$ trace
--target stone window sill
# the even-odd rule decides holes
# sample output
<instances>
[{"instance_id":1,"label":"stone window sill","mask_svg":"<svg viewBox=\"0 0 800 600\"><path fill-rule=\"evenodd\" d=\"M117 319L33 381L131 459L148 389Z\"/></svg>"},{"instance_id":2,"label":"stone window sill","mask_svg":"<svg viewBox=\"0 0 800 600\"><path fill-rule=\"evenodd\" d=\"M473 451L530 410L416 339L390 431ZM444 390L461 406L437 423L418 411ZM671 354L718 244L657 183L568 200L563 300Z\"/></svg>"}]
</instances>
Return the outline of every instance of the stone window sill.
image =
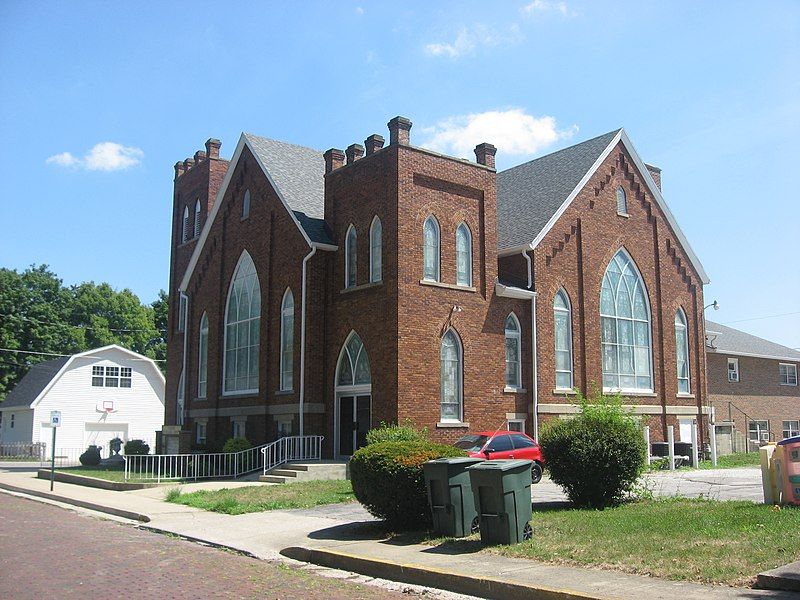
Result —
<instances>
[{"instance_id":1,"label":"stone window sill","mask_svg":"<svg viewBox=\"0 0 800 600\"><path fill-rule=\"evenodd\" d=\"M603 388L603 394L618 394L623 397L650 397L654 398L659 396L653 392L649 392L630 390L624 390Z\"/></svg>"},{"instance_id":2,"label":"stone window sill","mask_svg":"<svg viewBox=\"0 0 800 600\"><path fill-rule=\"evenodd\" d=\"M292 395L294 394L294 390L290 389L291 390L276 390L274 394L276 396L285 396Z\"/></svg>"},{"instance_id":3,"label":"stone window sill","mask_svg":"<svg viewBox=\"0 0 800 600\"><path fill-rule=\"evenodd\" d=\"M419 281L420 285L428 286L461 291L474 293L478 290L474 287L470 286L457 285L423 279Z\"/></svg>"},{"instance_id":4,"label":"stone window sill","mask_svg":"<svg viewBox=\"0 0 800 600\"><path fill-rule=\"evenodd\" d=\"M436 425L437 428L469 428L469 422L455 422L447 421L445 422L438 422Z\"/></svg>"},{"instance_id":5,"label":"stone window sill","mask_svg":"<svg viewBox=\"0 0 800 600\"><path fill-rule=\"evenodd\" d=\"M692 399L696 398L695 394L687 393L678 393L677 395L676 393L676 398Z\"/></svg>"},{"instance_id":6,"label":"stone window sill","mask_svg":"<svg viewBox=\"0 0 800 600\"><path fill-rule=\"evenodd\" d=\"M222 395L225 398L230 398L234 399L243 398L258 398L258 390L250 390L252 391L234 392L223 392Z\"/></svg>"},{"instance_id":7,"label":"stone window sill","mask_svg":"<svg viewBox=\"0 0 800 600\"><path fill-rule=\"evenodd\" d=\"M377 282L371 282L350 287L340 290L340 294L344 294L378 287L382 285L383 281L382 280Z\"/></svg>"},{"instance_id":8,"label":"stone window sill","mask_svg":"<svg viewBox=\"0 0 800 600\"><path fill-rule=\"evenodd\" d=\"M528 392L525 388L517 387L511 387L507 386L503 389L503 393L520 394L524 394Z\"/></svg>"},{"instance_id":9,"label":"stone window sill","mask_svg":"<svg viewBox=\"0 0 800 600\"><path fill-rule=\"evenodd\" d=\"M627 218L625 219L630 218L630 214L626 213L622 213L618 212L617 215L620 217Z\"/></svg>"},{"instance_id":10,"label":"stone window sill","mask_svg":"<svg viewBox=\"0 0 800 600\"><path fill-rule=\"evenodd\" d=\"M557 389L553 389L552 393L555 395L562 395L566 396L569 395L573 396L578 394L577 393L574 389L559 388L555 388Z\"/></svg>"}]
</instances>

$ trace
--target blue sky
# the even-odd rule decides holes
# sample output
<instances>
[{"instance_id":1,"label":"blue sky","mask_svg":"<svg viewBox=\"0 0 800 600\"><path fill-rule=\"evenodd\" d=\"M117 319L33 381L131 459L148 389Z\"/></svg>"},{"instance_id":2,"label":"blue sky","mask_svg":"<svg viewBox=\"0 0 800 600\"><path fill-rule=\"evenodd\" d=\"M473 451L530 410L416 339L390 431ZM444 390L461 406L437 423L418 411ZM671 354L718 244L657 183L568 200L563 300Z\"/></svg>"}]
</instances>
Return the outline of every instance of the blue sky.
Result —
<instances>
[{"instance_id":1,"label":"blue sky","mask_svg":"<svg viewBox=\"0 0 800 600\"><path fill-rule=\"evenodd\" d=\"M464 156L477 141L491 141L498 147L498 167L505 168L624 125L643 159L662 168L665 197L711 278L705 301L719 300L723 308L706 316L792 347L800 347L800 231L796 177L800 155L800 2L617 2L522 0L515 2L235 2L36 2L8 0L0 4L0 174L5 189L0 211L0 266L22 269L33 263L46 263L69 284L93 280L130 288L148 302L168 283L169 235L173 164L200 149L209 136L223 140L222 153L229 157L242 130L325 150L364 140L371 132L386 135L386 121L399 113L413 120L412 142Z\"/></svg>"}]
</instances>

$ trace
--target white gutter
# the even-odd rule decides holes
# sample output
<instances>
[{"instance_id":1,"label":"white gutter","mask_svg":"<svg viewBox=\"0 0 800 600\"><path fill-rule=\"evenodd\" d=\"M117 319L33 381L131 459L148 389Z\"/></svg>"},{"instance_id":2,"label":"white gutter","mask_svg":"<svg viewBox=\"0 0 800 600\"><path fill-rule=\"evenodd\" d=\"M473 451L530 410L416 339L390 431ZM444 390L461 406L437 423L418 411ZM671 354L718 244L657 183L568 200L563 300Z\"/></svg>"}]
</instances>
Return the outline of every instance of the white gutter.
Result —
<instances>
[{"instance_id":1,"label":"white gutter","mask_svg":"<svg viewBox=\"0 0 800 600\"><path fill-rule=\"evenodd\" d=\"M310 253L304 257L302 265L302 281L301 304L301 350L299 396L299 435L304 436L304 423L305 361L306 318L307 275L307 261L316 254L317 246L312 246Z\"/></svg>"},{"instance_id":2,"label":"white gutter","mask_svg":"<svg viewBox=\"0 0 800 600\"><path fill-rule=\"evenodd\" d=\"M532 412L533 438L538 444L538 355L537 332L536 301L536 294L531 299L531 333L532 355Z\"/></svg>"},{"instance_id":3,"label":"white gutter","mask_svg":"<svg viewBox=\"0 0 800 600\"><path fill-rule=\"evenodd\" d=\"M528 249L527 248L521 252L521 253L526 260L527 264L528 283L527 286L528 289L532 288L533 284L532 275L532 266L531 259L528 253Z\"/></svg>"}]
</instances>

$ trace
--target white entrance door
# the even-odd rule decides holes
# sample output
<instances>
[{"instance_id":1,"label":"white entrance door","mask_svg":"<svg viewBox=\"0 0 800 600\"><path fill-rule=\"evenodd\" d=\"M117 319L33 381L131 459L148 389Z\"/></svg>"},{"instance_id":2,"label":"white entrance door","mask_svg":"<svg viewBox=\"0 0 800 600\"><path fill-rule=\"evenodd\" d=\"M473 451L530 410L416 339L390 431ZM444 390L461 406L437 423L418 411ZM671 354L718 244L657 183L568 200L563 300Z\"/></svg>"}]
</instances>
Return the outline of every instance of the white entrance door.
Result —
<instances>
[{"instance_id":1,"label":"white entrance door","mask_svg":"<svg viewBox=\"0 0 800 600\"><path fill-rule=\"evenodd\" d=\"M692 436L692 426L694 422L692 419L679 419L679 429L680 441L685 442L691 442Z\"/></svg>"}]
</instances>

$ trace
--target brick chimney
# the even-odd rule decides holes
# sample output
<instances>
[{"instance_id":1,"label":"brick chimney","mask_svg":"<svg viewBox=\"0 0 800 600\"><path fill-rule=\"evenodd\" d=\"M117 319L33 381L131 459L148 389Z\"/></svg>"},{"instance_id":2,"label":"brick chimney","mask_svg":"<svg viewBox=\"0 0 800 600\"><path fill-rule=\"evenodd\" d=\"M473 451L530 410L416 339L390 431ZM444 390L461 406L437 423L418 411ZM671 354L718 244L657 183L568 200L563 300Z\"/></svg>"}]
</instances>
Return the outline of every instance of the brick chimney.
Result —
<instances>
[{"instance_id":1,"label":"brick chimney","mask_svg":"<svg viewBox=\"0 0 800 600\"><path fill-rule=\"evenodd\" d=\"M495 163L496 147L488 143L481 143L475 147L474 151L475 153L477 162L490 168L495 168Z\"/></svg>"},{"instance_id":2,"label":"brick chimney","mask_svg":"<svg viewBox=\"0 0 800 600\"><path fill-rule=\"evenodd\" d=\"M181 161L175 163L174 167L175 171L175 178L176 180L185 172L184 163Z\"/></svg>"},{"instance_id":3,"label":"brick chimney","mask_svg":"<svg viewBox=\"0 0 800 600\"><path fill-rule=\"evenodd\" d=\"M345 152L347 160L347 165L351 164L357 160L364 156L364 147L359 144L352 144L348 146Z\"/></svg>"},{"instance_id":4,"label":"brick chimney","mask_svg":"<svg viewBox=\"0 0 800 600\"><path fill-rule=\"evenodd\" d=\"M195 165L194 161L191 157L184 160L184 168L185 172L187 172Z\"/></svg>"},{"instance_id":5,"label":"brick chimney","mask_svg":"<svg viewBox=\"0 0 800 600\"><path fill-rule=\"evenodd\" d=\"M412 122L408 119L401 116L397 116L389 121L388 126L390 134L390 144L406 145L410 145L410 130L412 126Z\"/></svg>"},{"instance_id":6,"label":"brick chimney","mask_svg":"<svg viewBox=\"0 0 800 600\"><path fill-rule=\"evenodd\" d=\"M373 134L368 137L364 142L366 149L366 155L369 156L384 147L385 140L383 137L377 134Z\"/></svg>"},{"instance_id":7,"label":"brick chimney","mask_svg":"<svg viewBox=\"0 0 800 600\"><path fill-rule=\"evenodd\" d=\"M654 180L659 190L662 191L661 169L653 165L645 164L645 166L650 174Z\"/></svg>"},{"instance_id":8,"label":"brick chimney","mask_svg":"<svg viewBox=\"0 0 800 600\"><path fill-rule=\"evenodd\" d=\"M218 159L221 146L220 140L213 138L209 138L205 143L207 157L213 159Z\"/></svg>"},{"instance_id":9,"label":"brick chimney","mask_svg":"<svg viewBox=\"0 0 800 600\"><path fill-rule=\"evenodd\" d=\"M344 165L345 154L339 149L331 148L324 153L325 167L325 173L328 174Z\"/></svg>"}]
</instances>

